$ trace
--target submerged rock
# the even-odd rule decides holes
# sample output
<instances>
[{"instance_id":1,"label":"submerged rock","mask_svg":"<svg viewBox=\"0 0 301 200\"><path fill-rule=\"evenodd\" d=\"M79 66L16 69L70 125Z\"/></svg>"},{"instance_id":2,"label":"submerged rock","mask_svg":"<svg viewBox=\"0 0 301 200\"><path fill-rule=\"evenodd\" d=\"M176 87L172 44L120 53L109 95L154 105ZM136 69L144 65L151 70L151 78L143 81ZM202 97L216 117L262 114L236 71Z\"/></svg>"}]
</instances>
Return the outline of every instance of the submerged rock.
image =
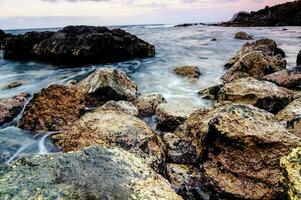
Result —
<instances>
[{"instance_id":1,"label":"submerged rock","mask_svg":"<svg viewBox=\"0 0 301 200\"><path fill-rule=\"evenodd\" d=\"M84 147L97 144L103 147L119 147L136 154L140 156L157 171L162 171L164 170L165 154L164 145L162 141L150 128L145 122L133 116L125 114L126 113L113 110L105 110L101 107L92 112L89 112L84 115L78 120L71 125L67 127L60 133L52 136L52 139L59 148L66 152L71 151L78 150Z\"/></svg>"},{"instance_id":2,"label":"submerged rock","mask_svg":"<svg viewBox=\"0 0 301 200\"><path fill-rule=\"evenodd\" d=\"M275 60L275 61L279 60L280 64L276 65L281 67L281 65L279 65L284 63L281 63L286 61L279 58L272 58L278 55L281 55L284 59L285 55L285 54L283 50L278 47L276 42L274 40L266 39L261 39L259 40L254 41L256 42L248 43L244 44L241 49L236 52L236 53L225 65L226 68L231 68L234 64L238 63L239 64L240 59L244 57L245 55L255 51L257 52L260 51L263 55L264 56L259 56L265 58L263 59L269 61L271 60ZM253 69L253 66L248 68ZM275 65L278 63L276 62L273 64ZM261 66L256 66L259 67Z\"/></svg>"},{"instance_id":3,"label":"submerged rock","mask_svg":"<svg viewBox=\"0 0 301 200\"><path fill-rule=\"evenodd\" d=\"M26 93L22 93L20 94L15 96L11 98L3 99L5 98L0 99L0 126L4 124L5 123L12 121L22 110L25 105L26 99L26 98L30 95Z\"/></svg>"},{"instance_id":4,"label":"submerged rock","mask_svg":"<svg viewBox=\"0 0 301 200\"><path fill-rule=\"evenodd\" d=\"M29 199L33 197L40 199L131 199L163 199L178 200L183 199L176 194L167 181L143 163L143 161L132 154L120 149L110 149L94 146L77 152L65 153L60 153L48 155L29 156L16 161L8 165L1 165L0 182L1 186L0 191L1 197L5 199L10 199L14 198L23 199Z\"/></svg>"},{"instance_id":5,"label":"submerged rock","mask_svg":"<svg viewBox=\"0 0 301 200\"><path fill-rule=\"evenodd\" d=\"M200 199L201 195L198 195L198 191L200 190L201 182L201 174L198 168L195 167L191 165L187 165L168 163L167 166L167 177L172 186L173 189L180 195L185 199Z\"/></svg>"},{"instance_id":6,"label":"submerged rock","mask_svg":"<svg viewBox=\"0 0 301 200\"><path fill-rule=\"evenodd\" d=\"M253 38L253 37L249 35L245 32L241 31L242 32L237 32L234 37L235 39L246 40L252 40Z\"/></svg>"},{"instance_id":7,"label":"submerged rock","mask_svg":"<svg viewBox=\"0 0 301 200\"><path fill-rule=\"evenodd\" d=\"M134 103L138 109L140 114L143 115L151 115L155 114L157 106L162 103L167 103L166 99L160 94L141 94L135 99Z\"/></svg>"},{"instance_id":8,"label":"submerged rock","mask_svg":"<svg viewBox=\"0 0 301 200\"><path fill-rule=\"evenodd\" d=\"M6 88L8 89L12 89L20 86L24 84L23 83L19 81L14 81L16 82L13 82L7 85Z\"/></svg>"},{"instance_id":9,"label":"submerged rock","mask_svg":"<svg viewBox=\"0 0 301 200\"><path fill-rule=\"evenodd\" d=\"M197 66L179 66L181 67L176 67L174 70L175 73L182 76L187 76L189 78L200 78L198 77L202 74L201 73L199 69Z\"/></svg>"},{"instance_id":10,"label":"submerged rock","mask_svg":"<svg viewBox=\"0 0 301 200\"><path fill-rule=\"evenodd\" d=\"M105 102L109 100L113 100L117 101L122 100L131 101L135 99L137 91L137 87L136 83L129 79L129 77L123 72L119 70L108 68L100 68L76 85L80 88L83 89L86 94L100 102Z\"/></svg>"},{"instance_id":11,"label":"submerged rock","mask_svg":"<svg viewBox=\"0 0 301 200\"><path fill-rule=\"evenodd\" d=\"M135 116L137 117L139 114L138 110L131 102L125 101L110 101L101 106L101 109L106 110L113 110L123 112L126 114L130 115Z\"/></svg>"},{"instance_id":12,"label":"submerged rock","mask_svg":"<svg viewBox=\"0 0 301 200\"><path fill-rule=\"evenodd\" d=\"M156 112L158 123L157 127L162 130L168 131L172 131L176 129L178 125L182 123L188 118L191 113L198 109L199 108L190 104L176 103L172 103L168 102L170 103L163 103L158 106L156 110Z\"/></svg>"},{"instance_id":13,"label":"submerged rock","mask_svg":"<svg viewBox=\"0 0 301 200\"><path fill-rule=\"evenodd\" d=\"M68 26L54 33L42 32L31 32L24 35L13 36L11 39L7 40L4 46L4 59L37 59L62 64L101 63L116 62L136 58L140 58L154 56L155 52L155 47L151 45L123 30L117 29L110 30L105 27L81 26Z\"/></svg>"},{"instance_id":14,"label":"submerged rock","mask_svg":"<svg viewBox=\"0 0 301 200\"><path fill-rule=\"evenodd\" d=\"M276 113L287 105L293 100L294 94L293 92L285 88L279 87L276 84L265 81L259 81L253 78L248 78L238 79L229 83L225 84L220 90L218 94L217 101L229 101L237 103L249 104L268 111L274 113Z\"/></svg>"},{"instance_id":15,"label":"submerged rock","mask_svg":"<svg viewBox=\"0 0 301 200\"><path fill-rule=\"evenodd\" d=\"M301 85L301 66L297 66L299 67L294 67L296 68L282 70L268 75L262 78L265 80L275 83L280 86L291 88L297 87Z\"/></svg>"},{"instance_id":16,"label":"submerged rock","mask_svg":"<svg viewBox=\"0 0 301 200\"><path fill-rule=\"evenodd\" d=\"M26 107L22 117L19 123L19 127L26 130L37 131L57 131L68 124L78 119L82 114L85 109L85 96L82 90L80 90L76 87L71 85L66 86L60 85L52 85L47 88L41 90L39 93L35 94Z\"/></svg>"},{"instance_id":17,"label":"submerged rock","mask_svg":"<svg viewBox=\"0 0 301 200\"><path fill-rule=\"evenodd\" d=\"M296 200L301 199L301 173L300 175L301 167L301 146L297 148L292 150L292 152L287 156L281 159L281 165L283 170L284 178L285 176L284 182L287 187L286 189L287 189L288 198L292 200Z\"/></svg>"},{"instance_id":18,"label":"submerged rock","mask_svg":"<svg viewBox=\"0 0 301 200\"><path fill-rule=\"evenodd\" d=\"M266 56L260 51L252 51L252 52L244 54L226 73L221 79L225 82L230 82L236 79L248 77L259 78L263 77L266 75L286 68L286 62L280 55L274 56Z\"/></svg>"}]
</instances>

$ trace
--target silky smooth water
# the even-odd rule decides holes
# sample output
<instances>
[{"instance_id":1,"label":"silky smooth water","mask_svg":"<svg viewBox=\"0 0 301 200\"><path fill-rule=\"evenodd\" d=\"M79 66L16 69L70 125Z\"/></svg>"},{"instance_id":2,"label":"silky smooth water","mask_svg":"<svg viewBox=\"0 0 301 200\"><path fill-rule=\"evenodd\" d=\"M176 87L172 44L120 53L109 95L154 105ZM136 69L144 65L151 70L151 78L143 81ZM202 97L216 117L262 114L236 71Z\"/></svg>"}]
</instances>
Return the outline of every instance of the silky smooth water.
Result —
<instances>
[{"instance_id":1,"label":"silky smooth water","mask_svg":"<svg viewBox=\"0 0 301 200\"><path fill-rule=\"evenodd\" d=\"M175 28L170 25L150 25L146 26L124 26L120 28L136 35L146 41L155 45L156 49L156 56L152 58L138 59L124 62L101 65L87 65L76 68L60 68L57 66L40 62L24 62L3 60L1 51L0 55L0 97L10 97L22 92L26 92L33 94L42 88L54 83L63 84L74 78L79 79L90 73L97 68L108 66L120 69L127 73L138 85L139 92L154 93L159 93L165 96L168 101L183 102L187 104L194 104L201 107L209 105L212 102L200 98L196 93L201 89L218 83L220 78L225 72L224 65L227 61L246 41L234 39L234 34L239 31L245 31L250 34L254 35L254 39L258 39L269 38L275 40L278 44L285 52L287 56L288 68L295 66L296 58L297 54L301 48L301 27L285 27L289 30L282 30L283 27L238 28L202 26L197 26L182 28ZM14 127L18 122L18 118L12 123L0 128L0 153L9 159L15 158L27 153L45 153L57 150L46 137L33 137L37 133L29 133ZM198 65L202 74L198 81L192 81L174 74L172 68L183 65ZM12 89L4 89L6 85L15 81L21 81L25 85ZM7 32L18 34L30 31L28 30L12 30ZM218 41L211 41L214 37ZM40 29L35 31L41 31L46 29ZM150 118L145 120L152 121Z\"/></svg>"}]
</instances>

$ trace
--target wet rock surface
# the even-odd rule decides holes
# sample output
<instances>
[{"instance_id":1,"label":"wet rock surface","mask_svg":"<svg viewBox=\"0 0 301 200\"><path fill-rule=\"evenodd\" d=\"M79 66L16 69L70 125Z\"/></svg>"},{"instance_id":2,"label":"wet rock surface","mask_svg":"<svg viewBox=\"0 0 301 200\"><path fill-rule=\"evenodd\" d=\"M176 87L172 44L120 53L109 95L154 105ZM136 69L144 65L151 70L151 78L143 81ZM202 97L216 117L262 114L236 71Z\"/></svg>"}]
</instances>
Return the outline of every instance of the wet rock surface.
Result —
<instances>
[{"instance_id":1,"label":"wet rock surface","mask_svg":"<svg viewBox=\"0 0 301 200\"><path fill-rule=\"evenodd\" d=\"M99 107L103 110L113 110L123 112L126 114L130 115L135 116L137 117L139 114L138 110L131 102L123 101L110 101Z\"/></svg>"},{"instance_id":2,"label":"wet rock surface","mask_svg":"<svg viewBox=\"0 0 301 200\"><path fill-rule=\"evenodd\" d=\"M281 159L281 166L283 170L283 174L285 178L284 181L287 187L287 190L288 198L292 200L296 200L301 199L301 176L300 172L301 168L301 145L299 148L293 149L291 153L287 156Z\"/></svg>"},{"instance_id":3,"label":"wet rock surface","mask_svg":"<svg viewBox=\"0 0 301 200\"><path fill-rule=\"evenodd\" d=\"M26 130L39 131L58 131L64 126L78 119L83 113L85 109L85 96L83 91L74 86L52 85L47 88L42 89L39 93L35 94L26 107L21 119L20 118L19 127Z\"/></svg>"},{"instance_id":4,"label":"wet rock surface","mask_svg":"<svg viewBox=\"0 0 301 200\"><path fill-rule=\"evenodd\" d=\"M130 59L147 57L155 55L155 47L151 45L123 30L117 29L110 30L105 27L81 26L68 26L56 32L30 32L23 35L14 36L7 40L4 46L4 59L35 59L63 64L99 63L104 63L121 61Z\"/></svg>"},{"instance_id":5,"label":"wet rock surface","mask_svg":"<svg viewBox=\"0 0 301 200\"><path fill-rule=\"evenodd\" d=\"M159 104L163 103L167 103L166 99L160 94L141 94L135 99L134 103L138 109L140 114L143 115L154 115Z\"/></svg>"},{"instance_id":6,"label":"wet rock surface","mask_svg":"<svg viewBox=\"0 0 301 200\"><path fill-rule=\"evenodd\" d=\"M235 39L246 40L252 40L253 38L253 37L249 35L245 32L241 31L242 32L237 32L234 37Z\"/></svg>"},{"instance_id":7,"label":"wet rock surface","mask_svg":"<svg viewBox=\"0 0 301 200\"><path fill-rule=\"evenodd\" d=\"M51 137L55 144L65 152L77 150L92 145L99 145L103 147L119 147L136 154L140 156L157 171L164 171L165 153L165 148L163 143L159 136L156 135L145 122L133 116L125 114L124 112L120 112L113 110L104 110L100 107L94 111L85 114L80 119L76 121L70 126L66 127L62 132Z\"/></svg>"},{"instance_id":8,"label":"wet rock surface","mask_svg":"<svg viewBox=\"0 0 301 200\"><path fill-rule=\"evenodd\" d=\"M198 77L202 74L201 73L198 67L196 66L179 66L174 69L174 73L179 75L188 77L189 78L200 78Z\"/></svg>"},{"instance_id":9,"label":"wet rock surface","mask_svg":"<svg viewBox=\"0 0 301 200\"><path fill-rule=\"evenodd\" d=\"M249 104L268 111L274 113L276 113L282 109L292 101L294 96L293 92L285 88L277 86L276 84L265 81L259 81L253 78L248 78L238 79L229 83L225 84L219 91L217 101L229 101L237 103Z\"/></svg>"},{"instance_id":10,"label":"wet rock surface","mask_svg":"<svg viewBox=\"0 0 301 200\"><path fill-rule=\"evenodd\" d=\"M109 100L113 100L117 101L122 100L130 101L136 99L137 87L136 83L129 79L129 77L123 72L119 70L108 68L100 68L76 85L80 88L83 89L85 93L89 95L91 98L96 100L96 102L105 102Z\"/></svg>"},{"instance_id":11,"label":"wet rock surface","mask_svg":"<svg viewBox=\"0 0 301 200\"><path fill-rule=\"evenodd\" d=\"M213 86L200 90L198 93L202 98L207 99L213 100L217 99L217 95L220 90L223 86L223 84L221 84Z\"/></svg>"},{"instance_id":12,"label":"wet rock surface","mask_svg":"<svg viewBox=\"0 0 301 200\"><path fill-rule=\"evenodd\" d=\"M158 106L156 110L156 114L158 123L157 127L162 130L168 131L172 131L174 130L188 118L191 113L198 109L198 107L192 105L180 103L167 102L169 103L163 103Z\"/></svg>"},{"instance_id":13,"label":"wet rock surface","mask_svg":"<svg viewBox=\"0 0 301 200\"><path fill-rule=\"evenodd\" d=\"M301 84L301 66L297 66L299 67L296 67L289 69L282 70L268 75L262 78L265 80L275 83L280 86L291 88L299 87Z\"/></svg>"},{"instance_id":14,"label":"wet rock surface","mask_svg":"<svg viewBox=\"0 0 301 200\"><path fill-rule=\"evenodd\" d=\"M0 99L0 125L2 125L5 123L12 121L22 110L25 105L26 99L28 96L29 98L29 94L25 93L21 93L21 94L15 96L11 98L4 98Z\"/></svg>"},{"instance_id":15,"label":"wet rock surface","mask_svg":"<svg viewBox=\"0 0 301 200\"><path fill-rule=\"evenodd\" d=\"M1 165L0 181L1 185L0 192L1 196L5 199L17 198L22 199L28 199L35 197L38 199L169 199L173 200L182 198L176 194L167 181L144 164L142 160L131 154L123 150L117 149L110 149L94 146L77 152L35 156L29 156L16 161L8 165Z\"/></svg>"},{"instance_id":16,"label":"wet rock surface","mask_svg":"<svg viewBox=\"0 0 301 200\"><path fill-rule=\"evenodd\" d=\"M301 65L301 50L300 50L297 56L296 64L297 66Z\"/></svg>"}]
</instances>

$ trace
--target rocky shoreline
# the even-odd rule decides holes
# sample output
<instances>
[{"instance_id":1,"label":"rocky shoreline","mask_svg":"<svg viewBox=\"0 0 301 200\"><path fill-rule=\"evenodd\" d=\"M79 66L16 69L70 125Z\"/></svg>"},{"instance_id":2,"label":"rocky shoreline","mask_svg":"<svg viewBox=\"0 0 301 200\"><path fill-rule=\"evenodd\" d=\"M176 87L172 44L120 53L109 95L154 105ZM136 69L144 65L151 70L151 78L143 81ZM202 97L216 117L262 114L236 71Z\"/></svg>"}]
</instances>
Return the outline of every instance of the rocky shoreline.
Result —
<instances>
[{"instance_id":1,"label":"rocky shoreline","mask_svg":"<svg viewBox=\"0 0 301 200\"><path fill-rule=\"evenodd\" d=\"M227 71L221 79L221 84L199 91L200 98L210 98L213 102L213 107L203 108L169 102L160 94L138 93L138 85L127 76L123 71L108 67L98 69L78 82L73 80L64 85L54 84L36 93L25 106L27 95L21 94L11 99L0 99L0 123L8 123L21 113L21 117L18 126L25 130L43 133L55 131L49 138L61 149L60 153L45 155L30 155L16 160L6 165L0 163L0 196L6 199L29 199L33 197L37 199L246 199L250 200L269 199L300 199L301 122L301 71L298 66L286 70L285 52L278 47L275 41L268 39L261 39L244 45L225 65ZM174 68L174 73L189 79L197 79L203 75L197 66L182 66ZM145 116L155 116L157 120L157 128L153 129L141 119ZM4 50L9 43L7 39ZM62 34L59 32L50 34Z\"/></svg>"}]
</instances>

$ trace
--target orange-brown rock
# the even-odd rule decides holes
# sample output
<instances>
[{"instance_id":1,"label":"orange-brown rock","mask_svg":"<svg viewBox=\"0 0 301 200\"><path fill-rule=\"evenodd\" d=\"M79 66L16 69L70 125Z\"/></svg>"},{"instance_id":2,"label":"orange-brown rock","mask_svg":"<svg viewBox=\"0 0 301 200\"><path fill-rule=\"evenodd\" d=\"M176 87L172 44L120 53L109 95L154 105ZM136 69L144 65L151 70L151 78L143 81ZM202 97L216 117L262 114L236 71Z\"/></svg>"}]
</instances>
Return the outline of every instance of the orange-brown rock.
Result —
<instances>
[{"instance_id":1,"label":"orange-brown rock","mask_svg":"<svg viewBox=\"0 0 301 200\"><path fill-rule=\"evenodd\" d=\"M174 72L179 75L188 77L189 78L200 78L198 77L202 74L201 73L198 67L196 66L179 66L174 69Z\"/></svg>"},{"instance_id":2,"label":"orange-brown rock","mask_svg":"<svg viewBox=\"0 0 301 200\"><path fill-rule=\"evenodd\" d=\"M254 38L246 33L247 32L239 31L241 32L237 32L234 37L235 39L246 40L251 40Z\"/></svg>"},{"instance_id":3,"label":"orange-brown rock","mask_svg":"<svg viewBox=\"0 0 301 200\"><path fill-rule=\"evenodd\" d=\"M82 114L85 109L85 96L83 92L76 87L69 85L70 86L58 85L52 85L47 88L43 89L38 93L34 95L27 106L21 119L19 123L19 127L27 130L38 131L55 131L59 130L64 126L78 119Z\"/></svg>"}]
</instances>

